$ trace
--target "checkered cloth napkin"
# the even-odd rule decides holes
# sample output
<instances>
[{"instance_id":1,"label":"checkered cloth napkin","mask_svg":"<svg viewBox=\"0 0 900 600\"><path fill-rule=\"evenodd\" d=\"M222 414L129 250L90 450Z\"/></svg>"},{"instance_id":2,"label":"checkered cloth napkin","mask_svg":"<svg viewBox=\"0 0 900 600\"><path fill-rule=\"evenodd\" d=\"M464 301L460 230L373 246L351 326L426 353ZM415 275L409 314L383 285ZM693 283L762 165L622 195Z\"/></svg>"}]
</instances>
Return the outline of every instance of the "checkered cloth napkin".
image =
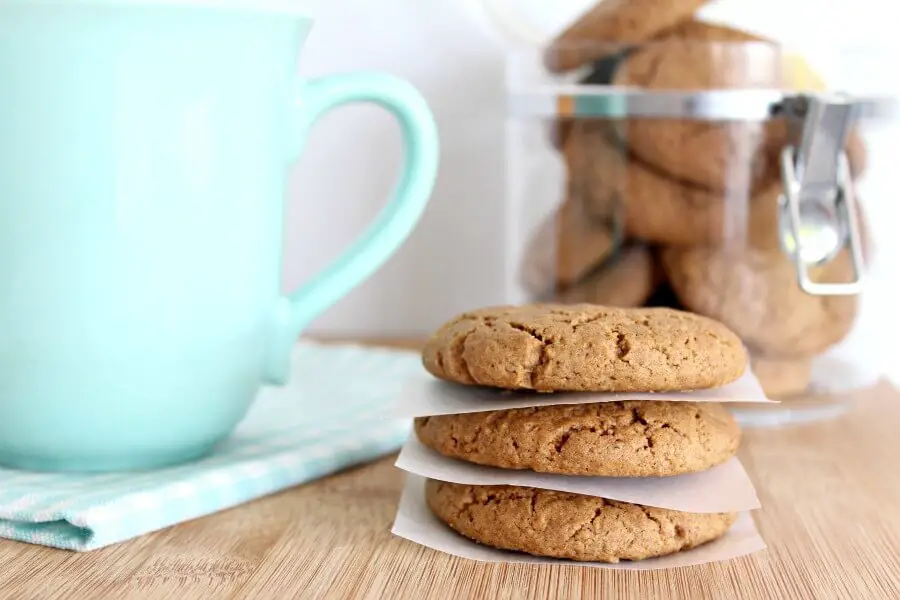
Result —
<instances>
[{"instance_id":1,"label":"checkered cloth napkin","mask_svg":"<svg viewBox=\"0 0 900 600\"><path fill-rule=\"evenodd\" d=\"M314 479L397 450L410 432L410 421L386 418L382 411L395 399L406 376L422 369L418 354L396 350L303 343L294 348L291 381L286 387L264 389L237 430L208 457L194 463L148 472L85 475L37 473L0 469L0 537L78 551L92 550L233 506Z\"/></svg>"}]
</instances>

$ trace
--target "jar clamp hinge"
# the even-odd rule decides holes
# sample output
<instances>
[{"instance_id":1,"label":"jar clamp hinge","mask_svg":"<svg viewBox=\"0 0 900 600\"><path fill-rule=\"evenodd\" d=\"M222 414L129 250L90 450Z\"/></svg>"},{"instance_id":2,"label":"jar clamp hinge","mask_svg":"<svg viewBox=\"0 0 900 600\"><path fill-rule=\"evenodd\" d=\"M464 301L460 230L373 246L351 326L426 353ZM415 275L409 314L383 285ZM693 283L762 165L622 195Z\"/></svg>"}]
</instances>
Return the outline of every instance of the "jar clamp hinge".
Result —
<instances>
[{"instance_id":1,"label":"jar clamp hinge","mask_svg":"<svg viewBox=\"0 0 900 600\"><path fill-rule=\"evenodd\" d=\"M840 94L811 96L801 95L784 98L780 108L787 120L790 141L781 153L781 170L784 192L779 200L779 237L782 248L795 263L799 286L810 295L857 295L862 289L864 264L861 235L851 173L845 147L850 124L854 121L856 105L852 99ZM844 251L848 252L852 268L852 279L842 282L813 281L809 269L829 263Z\"/></svg>"}]
</instances>

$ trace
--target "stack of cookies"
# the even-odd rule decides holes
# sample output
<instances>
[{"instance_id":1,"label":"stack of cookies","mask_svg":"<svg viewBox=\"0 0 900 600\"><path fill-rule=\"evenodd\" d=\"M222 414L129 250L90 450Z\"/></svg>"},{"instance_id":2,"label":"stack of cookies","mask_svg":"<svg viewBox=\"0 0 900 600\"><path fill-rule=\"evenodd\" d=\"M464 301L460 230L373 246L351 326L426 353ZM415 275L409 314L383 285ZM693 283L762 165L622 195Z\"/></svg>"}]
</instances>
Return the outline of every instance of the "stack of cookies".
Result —
<instances>
[{"instance_id":1,"label":"stack of cookies","mask_svg":"<svg viewBox=\"0 0 900 600\"><path fill-rule=\"evenodd\" d=\"M638 118L612 122L598 119L562 120L555 124L553 139L566 163L568 178L564 201L526 251L524 283L536 299L567 303L588 302L626 307L666 305L693 311L719 320L737 333L749 348L753 367L770 397L783 398L801 394L808 388L812 360L845 338L853 326L858 306L853 296L815 297L801 291L792 259L780 248L777 203L782 192L779 157L788 140L785 120L719 122L696 120ZM548 68L556 72L593 68L585 81L647 91L769 88L822 92L825 86L801 59L787 54L773 41L729 27L702 22L694 17L704 0L604 0L558 37L545 54ZM815 281L842 282L852 278L851 256L845 250L830 262L811 271ZM866 168L866 149L857 131L851 130L846 149L852 176L858 178Z\"/></svg>"},{"instance_id":2,"label":"stack of cookies","mask_svg":"<svg viewBox=\"0 0 900 600\"><path fill-rule=\"evenodd\" d=\"M461 391L503 390L506 395L530 394L536 399L558 398L561 404L420 417L415 420L415 434L422 444L451 459L498 468L571 476L658 478L702 472L730 460L736 454L741 434L737 424L723 405L712 402L627 400L628 393L655 392L659 393L718 388L743 376L747 359L741 340L725 326L706 317L665 308L623 309L586 305L537 305L489 308L466 313L445 324L429 339L422 356L428 372ZM428 480L425 487L426 501L434 515L459 534L483 545L539 556L612 563L645 559L685 551L723 536L735 521L736 513L690 513L578 494L512 485L474 485ZM604 401L566 404L566 394L592 392ZM622 399L610 400L609 393L620 393Z\"/></svg>"}]
</instances>

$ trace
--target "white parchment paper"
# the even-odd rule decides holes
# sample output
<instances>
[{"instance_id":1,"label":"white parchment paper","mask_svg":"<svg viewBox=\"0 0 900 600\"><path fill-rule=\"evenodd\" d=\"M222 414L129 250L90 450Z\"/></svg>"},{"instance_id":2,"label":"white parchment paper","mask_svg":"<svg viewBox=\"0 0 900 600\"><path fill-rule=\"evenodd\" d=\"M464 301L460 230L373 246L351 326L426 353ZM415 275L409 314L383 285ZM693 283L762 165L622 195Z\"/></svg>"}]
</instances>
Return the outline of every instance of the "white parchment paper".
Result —
<instances>
[{"instance_id":1,"label":"white parchment paper","mask_svg":"<svg viewBox=\"0 0 900 600\"><path fill-rule=\"evenodd\" d=\"M408 439L395 463L398 468L416 475L453 483L472 485L512 485L562 491L687 512L701 513L743 511L760 508L760 503L751 480L736 457L705 472L665 477L595 477L537 473L525 470L512 470L474 464L444 456L422 444L413 433Z\"/></svg>"},{"instance_id":2,"label":"white parchment paper","mask_svg":"<svg viewBox=\"0 0 900 600\"><path fill-rule=\"evenodd\" d=\"M657 393L593 393L571 392L545 393L510 391L450 383L435 378L426 372L410 376L405 383L399 399L390 412L393 417L411 417L480 412L537 406L571 404L580 404L630 400L709 402L727 403L732 402L776 402L767 398L755 375L748 369L743 376L731 384L718 388L685 392Z\"/></svg>"},{"instance_id":3,"label":"white parchment paper","mask_svg":"<svg viewBox=\"0 0 900 600\"><path fill-rule=\"evenodd\" d=\"M732 559L762 550L766 547L749 513L742 513L729 531L719 539L691 550L646 560L613 564L585 562L537 557L522 553L499 550L477 544L459 535L435 517L426 504L424 493L424 478L408 473L392 531L396 535L427 547L459 557L485 562L573 565L613 569L636 570L653 570L688 566Z\"/></svg>"}]
</instances>

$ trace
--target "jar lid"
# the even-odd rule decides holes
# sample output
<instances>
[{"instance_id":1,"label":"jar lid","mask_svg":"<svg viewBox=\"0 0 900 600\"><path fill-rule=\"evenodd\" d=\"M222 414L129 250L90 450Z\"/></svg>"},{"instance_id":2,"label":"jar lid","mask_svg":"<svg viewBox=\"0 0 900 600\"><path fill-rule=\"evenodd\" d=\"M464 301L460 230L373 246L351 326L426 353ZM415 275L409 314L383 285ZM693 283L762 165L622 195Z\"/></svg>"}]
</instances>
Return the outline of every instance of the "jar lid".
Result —
<instances>
[{"instance_id":1,"label":"jar lid","mask_svg":"<svg viewBox=\"0 0 900 600\"><path fill-rule=\"evenodd\" d=\"M669 118L723 121L761 121L779 115L784 102L798 95L792 92L774 89L744 90L665 91L583 84L562 84L554 86L539 86L511 90L508 96L507 108L510 116L518 118L603 118L607 119L636 118ZM895 111L895 103L891 97L853 97L856 107L852 119L880 119L891 118ZM804 94L809 97L818 94Z\"/></svg>"}]
</instances>

